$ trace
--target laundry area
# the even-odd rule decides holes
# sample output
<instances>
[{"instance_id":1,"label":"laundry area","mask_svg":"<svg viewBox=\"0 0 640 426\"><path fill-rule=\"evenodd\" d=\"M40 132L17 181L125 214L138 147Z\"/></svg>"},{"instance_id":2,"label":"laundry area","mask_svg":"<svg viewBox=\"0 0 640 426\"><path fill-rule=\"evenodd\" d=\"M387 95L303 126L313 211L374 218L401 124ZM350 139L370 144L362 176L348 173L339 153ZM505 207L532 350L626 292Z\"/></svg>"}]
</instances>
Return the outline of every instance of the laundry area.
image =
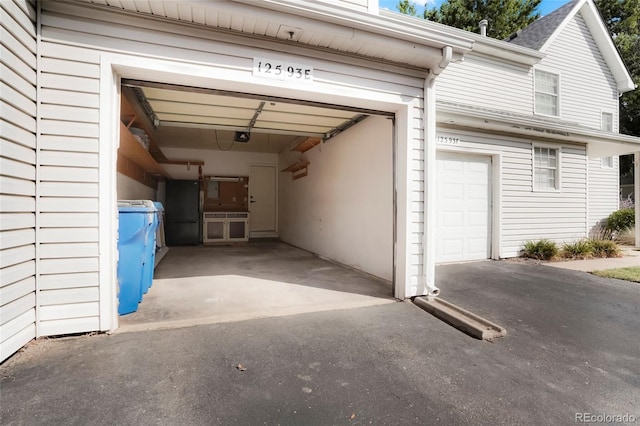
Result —
<instances>
[{"instance_id":1,"label":"laundry area","mask_svg":"<svg viewBox=\"0 0 640 426\"><path fill-rule=\"evenodd\" d=\"M120 97L120 144L117 163L117 185L121 226L124 219L122 210L138 199L150 199L158 209L153 282L141 283L140 304L132 309L119 309L119 331L129 331L176 327L373 305L395 301L393 289L393 123L388 113L217 90L123 79ZM122 280L119 263L119 304L122 308L128 284ZM130 262L122 256L124 249L119 242L120 262Z\"/></svg>"}]
</instances>

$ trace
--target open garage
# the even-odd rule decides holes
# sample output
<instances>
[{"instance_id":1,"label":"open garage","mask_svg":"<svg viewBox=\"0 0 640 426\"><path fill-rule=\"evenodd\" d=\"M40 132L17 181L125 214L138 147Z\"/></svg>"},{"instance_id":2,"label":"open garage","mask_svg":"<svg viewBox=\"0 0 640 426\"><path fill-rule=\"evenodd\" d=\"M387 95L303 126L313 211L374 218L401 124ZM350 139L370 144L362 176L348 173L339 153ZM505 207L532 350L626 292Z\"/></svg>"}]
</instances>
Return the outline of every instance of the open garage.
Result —
<instances>
[{"instance_id":1,"label":"open garage","mask_svg":"<svg viewBox=\"0 0 640 426\"><path fill-rule=\"evenodd\" d=\"M164 212L160 234L167 241L158 245L164 260L158 263L153 285L136 312L122 318L123 329L187 324L200 321L221 321L363 305L392 301L394 208L393 201L393 113L248 94L122 79L120 115L120 145L117 164L117 200L142 198L162 201Z\"/></svg>"}]
</instances>

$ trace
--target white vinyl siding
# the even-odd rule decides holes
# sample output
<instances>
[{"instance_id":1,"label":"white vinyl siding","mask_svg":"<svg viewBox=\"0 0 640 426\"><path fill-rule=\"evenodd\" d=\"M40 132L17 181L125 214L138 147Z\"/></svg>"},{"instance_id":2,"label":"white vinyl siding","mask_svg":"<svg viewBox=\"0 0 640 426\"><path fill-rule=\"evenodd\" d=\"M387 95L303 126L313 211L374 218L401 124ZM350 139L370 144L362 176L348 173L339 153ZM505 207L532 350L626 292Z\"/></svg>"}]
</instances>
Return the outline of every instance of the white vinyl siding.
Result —
<instances>
[{"instance_id":1,"label":"white vinyl siding","mask_svg":"<svg viewBox=\"0 0 640 426\"><path fill-rule=\"evenodd\" d=\"M67 285L69 276L80 276L74 282L81 287L99 285L94 276L102 276L94 250L86 250L86 244L102 244L98 240L99 231L94 215L115 215L115 211L98 211L100 192L98 181L98 136L102 130L96 109L106 93L100 93L99 68L101 58L121 54L132 59L173 61L177 69L195 64L200 67L209 67L206 78L218 78L235 82L242 80L258 84L251 75L253 57L264 56L263 43L259 47L251 46L253 39L172 22L155 21L151 29L146 19L69 3L43 2L42 7L42 73L43 112L41 136L44 148L42 183L49 186L43 190L43 205L48 207L46 224L51 227L43 236L49 244L61 245L65 250L65 263L58 259L46 264L49 291L57 291ZM424 171L423 137L423 78L397 67L372 68L369 61L314 51L312 56L307 49L269 44L270 48L288 51L270 53L286 55L299 62L312 62L314 66L314 99L339 103L339 95L362 98L362 107L370 107L373 100L396 102L399 98L414 99L409 110L409 125L406 129L410 141L409 154L414 160L407 163L411 191L406 206L411 210L406 216L408 232L401 237L407 250L407 265L401 272L413 291L421 291L419 276L422 272L422 225L424 206L422 194ZM83 307L77 310L47 309L45 319L52 324L42 328L43 333L68 328L65 332L76 332L91 328L98 329L98 316L104 300L95 301L94 293L84 293L83 301L72 300ZM60 214L84 215L83 226L69 222L68 228L60 228ZM64 292L46 300L61 306L72 302ZM272 87L273 82L262 82L274 94L282 96L283 91ZM108 282L100 282L100 286L113 285ZM56 203L54 197L58 197L64 202ZM101 143L118 143L106 140Z\"/></svg>"},{"instance_id":2,"label":"white vinyl siding","mask_svg":"<svg viewBox=\"0 0 640 426\"><path fill-rule=\"evenodd\" d=\"M36 173L36 75L35 6L31 1L0 1L1 45L0 62L0 146L0 363L36 336L36 264L36 237L35 233L36 189L35 185Z\"/></svg>"},{"instance_id":3,"label":"white vinyl siding","mask_svg":"<svg viewBox=\"0 0 640 426\"><path fill-rule=\"evenodd\" d=\"M533 108L531 100L533 88L532 70L529 66L519 65L476 54L470 52L463 61L451 63L438 78L436 96L438 100L512 112L523 114L533 114Z\"/></svg>"},{"instance_id":4,"label":"white vinyl siding","mask_svg":"<svg viewBox=\"0 0 640 426\"><path fill-rule=\"evenodd\" d=\"M564 121L575 122L596 129L601 129L601 111L614 112L613 122L614 126L613 131L617 131L618 112L618 95L616 83L581 14L577 13L558 35L545 52L547 56L539 65L561 71L561 116Z\"/></svg>"},{"instance_id":5,"label":"white vinyl siding","mask_svg":"<svg viewBox=\"0 0 640 426\"><path fill-rule=\"evenodd\" d=\"M517 257L524 241L548 238L559 243L575 240L586 236L587 218L586 186L587 166L586 148L582 145L558 142L557 147L561 151L560 164L562 171L562 187L560 191L533 191L533 147L538 141L500 135L493 135L481 132L455 131L440 129L437 134L447 137L460 137L460 146L451 149L465 153L493 155L500 154L501 158L500 176L501 190L499 194L493 193L494 204L499 198L500 210L499 244L500 248L499 257Z\"/></svg>"},{"instance_id":6,"label":"white vinyl siding","mask_svg":"<svg viewBox=\"0 0 640 426\"><path fill-rule=\"evenodd\" d=\"M533 161L534 164L533 171L534 190L557 190L560 186L560 150L557 148L534 146Z\"/></svg>"},{"instance_id":7,"label":"white vinyl siding","mask_svg":"<svg viewBox=\"0 0 640 426\"><path fill-rule=\"evenodd\" d=\"M619 164L618 157L606 157L611 159L614 167L602 167L602 159L595 158L589 160L588 185L589 190L588 199L588 216L589 220L588 227L589 232L596 231L599 225L614 211L618 209L619 205Z\"/></svg>"},{"instance_id":8,"label":"white vinyl siding","mask_svg":"<svg viewBox=\"0 0 640 426\"><path fill-rule=\"evenodd\" d=\"M560 116L559 107L560 102L559 97L559 84L560 80L559 75L541 70L535 70L535 113L552 116Z\"/></svg>"},{"instance_id":9,"label":"white vinyl siding","mask_svg":"<svg viewBox=\"0 0 640 426\"><path fill-rule=\"evenodd\" d=\"M56 44L43 39L39 47L41 56L40 65L41 72L38 87L40 95L40 126L38 134L40 171L38 175L39 201L39 305L40 313L38 325L39 334L44 336L101 330L99 319L100 312L99 299L98 203L99 191L98 173L99 121L99 55L87 49Z\"/></svg>"}]
</instances>

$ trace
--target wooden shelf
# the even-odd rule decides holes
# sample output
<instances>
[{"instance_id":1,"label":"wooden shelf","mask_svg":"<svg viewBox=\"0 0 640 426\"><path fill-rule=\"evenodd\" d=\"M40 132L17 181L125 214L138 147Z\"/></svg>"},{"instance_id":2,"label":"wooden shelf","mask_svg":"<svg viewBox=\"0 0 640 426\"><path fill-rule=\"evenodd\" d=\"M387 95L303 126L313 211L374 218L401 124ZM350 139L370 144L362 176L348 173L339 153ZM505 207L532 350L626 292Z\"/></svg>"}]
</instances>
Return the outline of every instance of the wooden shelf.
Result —
<instances>
[{"instance_id":1,"label":"wooden shelf","mask_svg":"<svg viewBox=\"0 0 640 426\"><path fill-rule=\"evenodd\" d=\"M144 149L125 125L121 121L120 126L120 142L119 153L133 162L145 172L151 175L160 176L167 178L172 178L156 161L149 152Z\"/></svg>"},{"instance_id":2,"label":"wooden shelf","mask_svg":"<svg viewBox=\"0 0 640 426\"><path fill-rule=\"evenodd\" d=\"M307 176L307 171L309 162L297 162L280 171L285 172L292 172L292 180L294 180Z\"/></svg>"},{"instance_id":3,"label":"wooden shelf","mask_svg":"<svg viewBox=\"0 0 640 426\"><path fill-rule=\"evenodd\" d=\"M303 153L311 149L321 143L322 139L318 137L308 137L308 138L294 146L291 150L292 151L296 151L302 153Z\"/></svg>"},{"instance_id":4,"label":"wooden shelf","mask_svg":"<svg viewBox=\"0 0 640 426\"><path fill-rule=\"evenodd\" d=\"M153 139L154 133L153 125L145 118L146 116L144 112L138 104L133 101L134 97L135 96L130 88L124 87L121 96L121 106L120 115L121 121L125 123L127 128L133 126L143 129L150 137L149 152L156 161L161 162L167 159Z\"/></svg>"}]
</instances>

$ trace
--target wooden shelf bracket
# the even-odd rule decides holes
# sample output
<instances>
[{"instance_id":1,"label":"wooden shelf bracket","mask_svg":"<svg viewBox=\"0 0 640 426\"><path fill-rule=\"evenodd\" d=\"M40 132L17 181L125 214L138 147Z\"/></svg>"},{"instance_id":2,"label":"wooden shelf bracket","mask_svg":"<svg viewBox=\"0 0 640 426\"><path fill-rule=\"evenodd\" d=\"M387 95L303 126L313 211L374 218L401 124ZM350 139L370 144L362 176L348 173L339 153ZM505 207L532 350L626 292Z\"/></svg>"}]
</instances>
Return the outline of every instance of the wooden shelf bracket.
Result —
<instances>
[{"instance_id":1,"label":"wooden shelf bracket","mask_svg":"<svg viewBox=\"0 0 640 426\"><path fill-rule=\"evenodd\" d=\"M303 177L307 176L309 162L297 162L282 170L282 172L291 172L292 180L296 180Z\"/></svg>"}]
</instances>

